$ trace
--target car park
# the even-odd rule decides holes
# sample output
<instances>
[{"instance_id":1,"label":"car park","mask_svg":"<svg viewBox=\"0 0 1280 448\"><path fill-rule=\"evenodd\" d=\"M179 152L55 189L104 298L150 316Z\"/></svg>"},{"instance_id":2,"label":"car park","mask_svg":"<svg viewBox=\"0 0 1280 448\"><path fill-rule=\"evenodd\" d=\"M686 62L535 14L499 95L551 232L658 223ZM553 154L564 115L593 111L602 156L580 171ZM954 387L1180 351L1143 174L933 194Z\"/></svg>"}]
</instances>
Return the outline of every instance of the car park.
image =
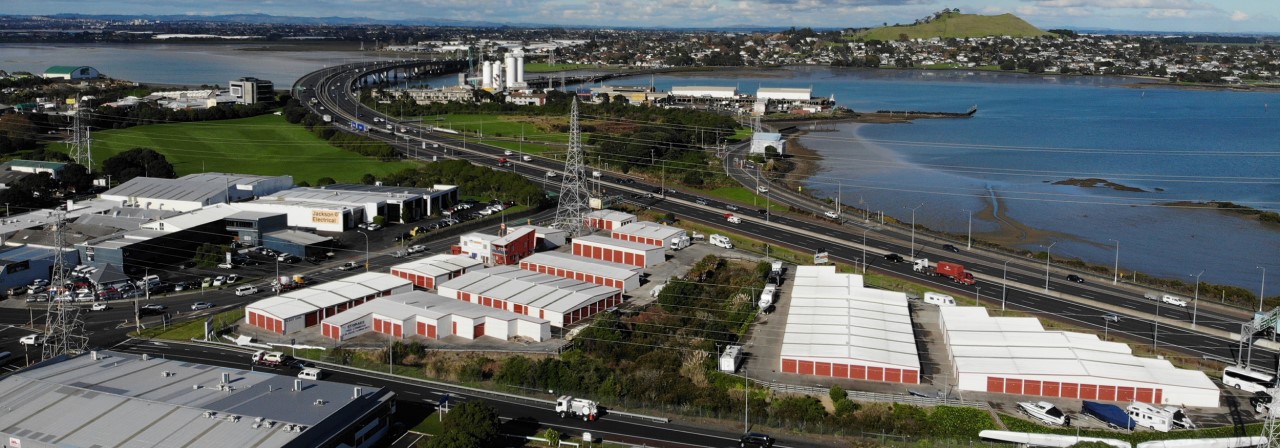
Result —
<instances>
[{"instance_id":1,"label":"car park","mask_svg":"<svg viewBox=\"0 0 1280 448\"><path fill-rule=\"evenodd\" d=\"M214 307L214 304L207 302L196 302L191 305L191 310L202 310L212 308Z\"/></svg>"},{"instance_id":2,"label":"car park","mask_svg":"<svg viewBox=\"0 0 1280 448\"><path fill-rule=\"evenodd\" d=\"M1070 274L1066 277L1068 281L1070 281L1083 284L1085 281L1083 278L1075 274Z\"/></svg>"}]
</instances>

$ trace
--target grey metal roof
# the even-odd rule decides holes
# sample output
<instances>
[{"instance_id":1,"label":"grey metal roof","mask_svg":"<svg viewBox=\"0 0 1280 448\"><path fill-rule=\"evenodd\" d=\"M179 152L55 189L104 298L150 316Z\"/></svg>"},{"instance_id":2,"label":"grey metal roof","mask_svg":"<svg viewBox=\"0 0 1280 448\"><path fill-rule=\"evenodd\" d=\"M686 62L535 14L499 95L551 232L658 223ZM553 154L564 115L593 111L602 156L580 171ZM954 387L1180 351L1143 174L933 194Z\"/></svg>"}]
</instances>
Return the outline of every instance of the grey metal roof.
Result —
<instances>
[{"instance_id":1,"label":"grey metal roof","mask_svg":"<svg viewBox=\"0 0 1280 448\"><path fill-rule=\"evenodd\" d=\"M270 176L224 173L211 173L200 173L190 174L179 178L176 180L197 183L206 183L226 189L228 185L251 185L268 180L279 178L290 178L289 184L292 184L291 176Z\"/></svg>"},{"instance_id":2,"label":"grey metal roof","mask_svg":"<svg viewBox=\"0 0 1280 448\"><path fill-rule=\"evenodd\" d=\"M332 240L332 238L318 235L312 233L294 230L283 230L269 233L263 236L294 243L306 245L313 245Z\"/></svg>"},{"instance_id":3,"label":"grey metal roof","mask_svg":"<svg viewBox=\"0 0 1280 448\"><path fill-rule=\"evenodd\" d=\"M227 186L214 184L183 181L185 180L142 177L136 177L124 183L103 193L102 196L118 196L142 198L158 201L167 200L201 202L227 192Z\"/></svg>"},{"instance_id":4,"label":"grey metal roof","mask_svg":"<svg viewBox=\"0 0 1280 448\"><path fill-rule=\"evenodd\" d=\"M647 251L661 248L657 246L623 240L597 235L587 235L578 237L573 241L599 245L604 246L608 246L639 251Z\"/></svg>"},{"instance_id":5,"label":"grey metal roof","mask_svg":"<svg viewBox=\"0 0 1280 448\"><path fill-rule=\"evenodd\" d=\"M548 320L453 299L421 291L414 291L375 299L327 318L322 321L334 325L342 325L361 318L372 313L403 321L419 316L437 320L450 315L456 315L472 319L487 317L504 320L523 320L540 324L549 324Z\"/></svg>"},{"instance_id":6,"label":"grey metal roof","mask_svg":"<svg viewBox=\"0 0 1280 448\"><path fill-rule=\"evenodd\" d=\"M0 379L0 435L21 438L24 447L61 446L169 446L214 447L239 446L278 447L294 441L300 442L343 429L343 423L391 396L389 391L365 386L357 399L351 386L321 381L305 381L301 391L293 391L294 378L272 374L155 358L146 361L135 355L101 350L97 359L88 354L53 362ZM306 427L301 433L285 431L286 424L300 424ZM229 389L220 388L224 372L230 376ZM259 423L271 421L270 427Z\"/></svg>"},{"instance_id":7,"label":"grey metal roof","mask_svg":"<svg viewBox=\"0 0 1280 448\"><path fill-rule=\"evenodd\" d=\"M355 184L333 184L318 188L326 190L338 190L362 192L387 193L400 194L415 194L425 196L429 196L456 188L455 186L449 185L437 185L442 189L414 187L386 186Z\"/></svg>"},{"instance_id":8,"label":"grey metal roof","mask_svg":"<svg viewBox=\"0 0 1280 448\"><path fill-rule=\"evenodd\" d=\"M512 266L498 266L470 272L440 285L439 290L450 289L544 309L551 312L567 313L619 292L616 288L528 271Z\"/></svg>"},{"instance_id":9,"label":"grey metal roof","mask_svg":"<svg viewBox=\"0 0 1280 448\"><path fill-rule=\"evenodd\" d=\"M625 279L639 275L640 267L602 261L590 258L559 252L544 252L532 255L520 261L525 262L539 264L579 272L593 274L615 279Z\"/></svg>"}]
</instances>

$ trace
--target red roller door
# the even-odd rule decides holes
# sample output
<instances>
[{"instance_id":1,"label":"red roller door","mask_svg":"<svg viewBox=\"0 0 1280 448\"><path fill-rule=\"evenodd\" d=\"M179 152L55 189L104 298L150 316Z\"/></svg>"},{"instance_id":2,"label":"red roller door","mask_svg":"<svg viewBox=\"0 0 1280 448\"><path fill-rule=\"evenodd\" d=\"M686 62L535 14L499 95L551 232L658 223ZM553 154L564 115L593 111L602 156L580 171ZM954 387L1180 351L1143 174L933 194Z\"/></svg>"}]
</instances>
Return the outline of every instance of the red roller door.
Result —
<instances>
[{"instance_id":1,"label":"red roller door","mask_svg":"<svg viewBox=\"0 0 1280 448\"><path fill-rule=\"evenodd\" d=\"M1098 387L1098 399L1106 401L1116 401L1116 387L1108 385L1102 385Z\"/></svg>"},{"instance_id":2,"label":"red roller door","mask_svg":"<svg viewBox=\"0 0 1280 448\"><path fill-rule=\"evenodd\" d=\"M801 360L799 366L799 374L812 375L814 372L814 362L810 361Z\"/></svg>"},{"instance_id":3,"label":"red roller door","mask_svg":"<svg viewBox=\"0 0 1280 448\"><path fill-rule=\"evenodd\" d=\"M849 378L853 379L857 379L861 380L867 378L867 367L860 365L852 365Z\"/></svg>"},{"instance_id":4,"label":"red roller door","mask_svg":"<svg viewBox=\"0 0 1280 448\"><path fill-rule=\"evenodd\" d=\"M1155 392L1155 399L1150 403L1157 404L1163 404L1163 393L1162 389L1155 389L1154 394Z\"/></svg>"},{"instance_id":5,"label":"red roller door","mask_svg":"<svg viewBox=\"0 0 1280 448\"><path fill-rule=\"evenodd\" d=\"M798 373L797 361L790 359L782 359L782 371L785 373Z\"/></svg>"},{"instance_id":6,"label":"red roller door","mask_svg":"<svg viewBox=\"0 0 1280 448\"><path fill-rule=\"evenodd\" d=\"M1003 393L1004 389L1004 379L999 377L988 377L987 382L987 392Z\"/></svg>"},{"instance_id":7,"label":"red roller door","mask_svg":"<svg viewBox=\"0 0 1280 448\"><path fill-rule=\"evenodd\" d=\"M1116 392L1116 401L1131 402L1135 400L1136 396L1136 392L1135 388L1131 387L1117 387Z\"/></svg>"},{"instance_id":8,"label":"red roller door","mask_svg":"<svg viewBox=\"0 0 1280 448\"><path fill-rule=\"evenodd\" d=\"M884 369L881 367L872 367L868 367L867 379L874 381L884 381Z\"/></svg>"},{"instance_id":9,"label":"red roller door","mask_svg":"<svg viewBox=\"0 0 1280 448\"><path fill-rule=\"evenodd\" d=\"M1079 398L1083 400L1098 400L1098 386L1090 384L1080 384L1080 389Z\"/></svg>"},{"instance_id":10,"label":"red roller door","mask_svg":"<svg viewBox=\"0 0 1280 448\"><path fill-rule=\"evenodd\" d=\"M427 338L433 339L437 339L437 329L436 325L432 324L428 324L426 327L426 332L425 334Z\"/></svg>"},{"instance_id":11,"label":"red roller door","mask_svg":"<svg viewBox=\"0 0 1280 448\"><path fill-rule=\"evenodd\" d=\"M1037 380L1025 380L1023 386L1023 394L1030 395L1041 395L1041 381Z\"/></svg>"},{"instance_id":12,"label":"red roller door","mask_svg":"<svg viewBox=\"0 0 1280 448\"><path fill-rule=\"evenodd\" d=\"M1156 404L1154 390L1151 388L1137 388L1136 393L1136 401Z\"/></svg>"},{"instance_id":13,"label":"red roller door","mask_svg":"<svg viewBox=\"0 0 1280 448\"><path fill-rule=\"evenodd\" d=\"M815 375L824 376L831 376L831 363L823 362L817 362L815 365Z\"/></svg>"},{"instance_id":14,"label":"red roller door","mask_svg":"<svg viewBox=\"0 0 1280 448\"><path fill-rule=\"evenodd\" d=\"M1061 383L1061 391L1059 396L1063 398L1073 398L1071 399L1081 398L1078 384L1074 383Z\"/></svg>"},{"instance_id":15,"label":"red roller door","mask_svg":"<svg viewBox=\"0 0 1280 448\"><path fill-rule=\"evenodd\" d=\"M1020 379L1006 379L1005 384L1005 393L1017 394L1021 394L1023 390L1023 381Z\"/></svg>"},{"instance_id":16,"label":"red roller door","mask_svg":"<svg viewBox=\"0 0 1280 448\"><path fill-rule=\"evenodd\" d=\"M885 382L902 383L902 370L894 368L885 368Z\"/></svg>"},{"instance_id":17,"label":"red roller door","mask_svg":"<svg viewBox=\"0 0 1280 448\"><path fill-rule=\"evenodd\" d=\"M835 364L833 367L833 371L832 376L839 378L849 378L849 366L846 364Z\"/></svg>"},{"instance_id":18,"label":"red roller door","mask_svg":"<svg viewBox=\"0 0 1280 448\"><path fill-rule=\"evenodd\" d=\"M1042 395L1050 397L1058 397L1060 393L1060 383L1048 381L1044 381L1042 384Z\"/></svg>"},{"instance_id":19,"label":"red roller door","mask_svg":"<svg viewBox=\"0 0 1280 448\"><path fill-rule=\"evenodd\" d=\"M485 324L483 323L474 326L474 337L479 337L484 336Z\"/></svg>"},{"instance_id":20,"label":"red roller door","mask_svg":"<svg viewBox=\"0 0 1280 448\"><path fill-rule=\"evenodd\" d=\"M903 370L903 383L908 384L919 384L919 372L915 370Z\"/></svg>"}]
</instances>

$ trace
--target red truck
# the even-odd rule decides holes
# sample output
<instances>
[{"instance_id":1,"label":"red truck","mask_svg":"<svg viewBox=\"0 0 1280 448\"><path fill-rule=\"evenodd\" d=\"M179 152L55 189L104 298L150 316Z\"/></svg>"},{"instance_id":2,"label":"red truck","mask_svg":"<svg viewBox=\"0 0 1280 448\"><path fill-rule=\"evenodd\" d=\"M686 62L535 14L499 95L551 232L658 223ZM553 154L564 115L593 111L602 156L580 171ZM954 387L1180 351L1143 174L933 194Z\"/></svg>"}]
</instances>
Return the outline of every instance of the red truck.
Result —
<instances>
[{"instance_id":1,"label":"red truck","mask_svg":"<svg viewBox=\"0 0 1280 448\"><path fill-rule=\"evenodd\" d=\"M947 277L958 283L969 285L973 285L977 282L971 273L966 272L964 266L960 264L948 262L939 262L931 268L929 261L926 259L919 259L915 261L913 269L916 272L924 273L928 275L938 275Z\"/></svg>"},{"instance_id":2,"label":"red truck","mask_svg":"<svg viewBox=\"0 0 1280 448\"><path fill-rule=\"evenodd\" d=\"M502 167L508 167L512 166L512 164L507 158L503 157L500 157L497 162L497 166Z\"/></svg>"}]
</instances>

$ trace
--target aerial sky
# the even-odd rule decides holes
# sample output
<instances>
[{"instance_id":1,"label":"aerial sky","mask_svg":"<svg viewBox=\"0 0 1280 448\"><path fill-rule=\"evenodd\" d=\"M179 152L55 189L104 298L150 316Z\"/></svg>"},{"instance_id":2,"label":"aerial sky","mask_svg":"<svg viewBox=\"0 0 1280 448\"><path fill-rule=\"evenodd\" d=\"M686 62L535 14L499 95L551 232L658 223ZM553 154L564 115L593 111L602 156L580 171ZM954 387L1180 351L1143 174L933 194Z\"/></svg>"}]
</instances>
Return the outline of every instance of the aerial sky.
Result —
<instances>
[{"instance_id":1,"label":"aerial sky","mask_svg":"<svg viewBox=\"0 0 1280 448\"><path fill-rule=\"evenodd\" d=\"M188 15L261 14L315 17L363 17L378 19L431 18L488 22L603 27L724 27L735 26L860 27L909 22L945 8L957 8L966 13L994 14L1013 13L1044 29L1059 27L1094 28L1146 31L1235 32L1280 32L1280 0L465 0L46 0L40 1L0 0L0 14L45 14L68 13L103 14L184 14Z\"/></svg>"}]
</instances>

